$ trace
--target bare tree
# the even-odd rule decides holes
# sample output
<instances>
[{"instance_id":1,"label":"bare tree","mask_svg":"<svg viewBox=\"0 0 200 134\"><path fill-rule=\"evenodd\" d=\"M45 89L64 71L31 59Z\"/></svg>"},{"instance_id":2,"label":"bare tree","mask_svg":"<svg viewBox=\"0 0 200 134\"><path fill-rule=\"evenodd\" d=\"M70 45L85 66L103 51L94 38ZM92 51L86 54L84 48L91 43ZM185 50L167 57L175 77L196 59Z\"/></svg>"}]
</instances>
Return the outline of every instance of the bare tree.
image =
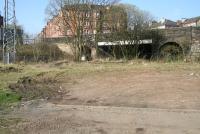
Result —
<instances>
[{"instance_id":1,"label":"bare tree","mask_svg":"<svg viewBox=\"0 0 200 134\"><path fill-rule=\"evenodd\" d=\"M143 40L145 35L151 33L149 32L151 23L153 19L152 15L149 12L141 10L135 6L133 5L123 4L118 5L121 6L126 11L127 15L127 23L128 29L122 33L118 33L117 36L120 40L124 41L124 45L127 40L128 40L131 46L132 45L135 47L132 49L131 50L128 46L128 50L126 46L120 46L120 43L119 45L124 58L130 57L130 53L132 53L135 55L133 56L138 56L138 49L140 44L140 40Z\"/></svg>"},{"instance_id":2,"label":"bare tree","mask_svg":"<svg viewBox=\"0 0 200 134\"><path fill-rule=\"evenodd\" d=\"M102 11L106 9L108 7L116 3L118 1L114 0L49 0L49 3L46 9L46 13L48 16L48 18L54 19L56 24L59 28L57 29L66 35L66 37L70 37L71 41L71 45L74 51L75 59L79 60L82 54L84 49L83 49L87 42L86 41L90 34L91 35L96 34L98 31L98 23L101 19L100 15L101 15Z\"/></svg>"},{"instance_id":3,"label":"bare tree","mask_svg":"<svg viewBox=\"0 0 200 134\"><path fill-rule=\"evenodd\" d=\"M128 19L128 26L130 30L138 29L142 29L141 30L150 28L150 25L153 19L153 17L149 12L142 10L141 10L137 7L134 5L127 4L123 4L120 6L124 7L127 13Z\"/></svg>"}]
</instances>

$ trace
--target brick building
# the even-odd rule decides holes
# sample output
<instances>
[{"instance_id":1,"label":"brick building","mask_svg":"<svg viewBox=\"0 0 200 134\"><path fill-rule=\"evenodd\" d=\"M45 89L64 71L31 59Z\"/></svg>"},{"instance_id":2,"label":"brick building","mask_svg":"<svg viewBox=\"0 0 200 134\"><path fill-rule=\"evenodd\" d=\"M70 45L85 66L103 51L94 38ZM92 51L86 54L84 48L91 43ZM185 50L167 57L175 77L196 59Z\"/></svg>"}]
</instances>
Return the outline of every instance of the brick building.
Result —
<instances>
[{"instance_id":1,"label":"brick building","mask_svg":"<svg viewBox=\"0 0 200 134\"><path fill-rule=\"evenodd\" d=\"M200 17L195 17L193 18L187 19L183 21L182 26L185 27L191 27L189 26L195 27L199 27L200 25Z\"/></svg>"},{"instance_id":2,"label":"brick building","mask_svg":"<svg viewBox=\"0 0 200 134\"><path fill-rule=\"evenodd\" d=\"M158 23L157 21L153 21L151 26L153 30L154 29L162 29L175 28L180 27L176 24L178 23L171 20L167 19L162 18L164 19L161 19Z\"/></svg>"},{"instance_id":3,"label":"brick building","mask_svg":"<svg viewBox=\"0 0 200 134\"><path fill-rule=\"evenodd\" d=\"M80 25L78 26L82 28L82 30L80 34L85 35L92 35L97 33L109 33L122 30L127 29L127 16L125 11L121 8L117 6L106 7L102 6L94 5L90 5L90 8L82 8L82 10L79 10L78 15L76 11L75 13L73 6L70 10L69 6L67 10L64 9L60 11L58 15L54 17L49 21L48 21L46 26L45 26L40 34L41 38L52 38L69 37L73 36L77 34L77 28L79 23ZM77 18L81 16L82 19L77 20L79 19ZM85 5L79 5L79 7L80 7Z\"/></svg>"}]
</instances>

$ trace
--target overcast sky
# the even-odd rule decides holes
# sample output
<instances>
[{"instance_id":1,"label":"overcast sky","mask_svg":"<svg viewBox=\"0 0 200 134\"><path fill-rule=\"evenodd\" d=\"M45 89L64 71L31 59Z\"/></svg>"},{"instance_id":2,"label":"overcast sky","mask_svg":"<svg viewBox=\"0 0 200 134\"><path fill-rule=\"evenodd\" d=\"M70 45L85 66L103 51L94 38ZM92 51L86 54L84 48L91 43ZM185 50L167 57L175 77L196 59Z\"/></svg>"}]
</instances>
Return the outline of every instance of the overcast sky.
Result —
<instances>
[{"instance_id":1,"label":"overcast sky","mask_svg":"<svg viewBox=\"0 0 200 134\"><path fill-rule=\"evenodd\" d=\"M193 17L200 16L200 0L122 0L121 3L126 3L133 4L139 7L139 8L150 12L156 19L163 18L163 17L168 19L175 20L173 21L183 18L188 18ZM48 2L48 0L16 0L16 12L18 23L24 27L25 31L29 33L30 34L36 34L40 32L44 26L46 22L45 19L45 9ZM2 15L3 10L4 0L0 0L0 9Z\"/></svg>"}]
</instances>

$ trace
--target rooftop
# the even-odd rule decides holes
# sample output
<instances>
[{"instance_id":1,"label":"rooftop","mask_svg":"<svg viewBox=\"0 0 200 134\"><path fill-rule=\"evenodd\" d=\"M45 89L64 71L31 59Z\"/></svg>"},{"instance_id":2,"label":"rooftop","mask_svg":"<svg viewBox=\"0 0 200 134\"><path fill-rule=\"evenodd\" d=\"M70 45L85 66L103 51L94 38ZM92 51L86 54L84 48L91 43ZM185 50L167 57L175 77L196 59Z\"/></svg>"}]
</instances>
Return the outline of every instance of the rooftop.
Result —
<instances>
[{"instance_id":1,"label":"rooftop","mask_svg":"<svg viewBox=\"0 0 200 134\"><path fill-rule=\"evenodd\" d=\"M188 24L186 23L191 23L196 22L200 20L200 16L192 18L190 18L185 20L183 23Z\"/></svg>"}]
</instances>

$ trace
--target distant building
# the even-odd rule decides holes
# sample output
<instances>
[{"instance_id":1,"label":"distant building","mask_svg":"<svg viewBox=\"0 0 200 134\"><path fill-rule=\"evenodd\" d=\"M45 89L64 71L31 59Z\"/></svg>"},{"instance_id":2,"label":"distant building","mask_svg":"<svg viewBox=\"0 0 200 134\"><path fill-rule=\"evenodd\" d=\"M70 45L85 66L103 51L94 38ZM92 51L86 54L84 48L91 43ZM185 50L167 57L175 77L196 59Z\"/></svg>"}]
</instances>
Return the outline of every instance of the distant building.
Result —
<instances>
[{"instance_id":1,"label":"distant building","mask_svg":"<svg viewBox=\"0 0 200 134\"><path fill-rule=\"evenodd\" d=\"M101 33L109 33L122 30L127 29L127 16L125 10L123 13L122 9L110 11L114 8L121 8L115 6L108 8L103 6L95 5L91 5L91 6L90 10L86 9L83 9L80 13L79 11L79 15L72 15L77 16L81 16L85 19L81 26L83 30L81 34L86 35L92 35L97 33L97 31ZM43 29L41 33L38 35L44 38L52 38L69 37L73 36L77 34L76 27L75 29L77 23L76 20L78 20L71 17L72 19L65 20L63 19L62 18L69 14L72 14L73 10L71 13L69 6L67 10L68 11L61 12L56 16L51 19ZM66 28L66 24L71 26ZM79 5L82 6L84 5ZM72 10L74 9L73 7Z\"/></svg>"},{"instance_id":2,"label":"distant building","mask_svg":"<svg viewBox=\"0 0 200 134\"><path fill-rule=\"evenodd\" d=\"M179 27L176 22L166 19L164 19L164 18L159 21L160 22L154 21L152 23L152 27L151 25L152 29L163 29L172 28Z\"/></svg>"},{"instance_id":3,"label":"distant building","mask_svg":"<svg viewBox=\"0 0 200 134\"><path fill-rule=\"evenodd\" d=\"M198 17L197 17L186 19L182 22L182 27L192 27L190 26L195 27L199 27L200 25L200 16Z\"/></svg>"}]
</instances>

